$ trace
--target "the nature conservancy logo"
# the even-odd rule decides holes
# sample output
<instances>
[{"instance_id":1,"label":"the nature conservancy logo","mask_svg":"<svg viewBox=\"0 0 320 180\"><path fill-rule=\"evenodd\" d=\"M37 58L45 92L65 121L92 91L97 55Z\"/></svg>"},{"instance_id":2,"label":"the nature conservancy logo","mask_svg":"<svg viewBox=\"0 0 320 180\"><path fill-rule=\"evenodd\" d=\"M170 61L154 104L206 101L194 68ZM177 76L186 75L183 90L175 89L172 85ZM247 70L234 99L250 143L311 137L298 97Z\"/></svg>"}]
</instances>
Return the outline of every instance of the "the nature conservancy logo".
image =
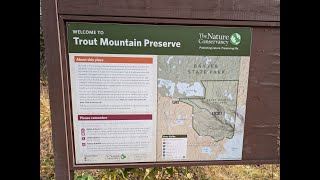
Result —
<instances>
[{"instance_id":1,"label":"the nature conservancy logo","mask_svg":"<svg viewBox=\"0 0 320 180\"><path fill-rule=\"evenodd\" d=\"M224 34L206 33L199 33L199 36L198 43L202 45L216 45L227 46L229 45L229 41L232 45L236 45L235 46L239 44L241 40L241 37L239 33L234 33L231 35Z\"/></svg>"},{"instance_id":2,"label":"the nature conservancy logo","mask_svg":"<svg viewBox=\"0 0 320 180\"><path fill-rule=\"evenodd\" d=\"M240 34L236 33L235 33L231 35L230 40L231 44L236 45L238 45L240 43L241 39L241 38Z\"/></svg>"},{"instance_id":3,"label":"the nature conservancy logo","mask_svg":"<svg viewBox=\"0 0 320 180\"><path fill-rule=\"evenodd\" d=\"M241 38L240 34L238 33L234 33L230 34L226 33L227 34L209 33L199 33L199 37L198 42L200 46L199 47L200 50L239 50L238 45L240 44Z\"/></svg>"}]
</instances>

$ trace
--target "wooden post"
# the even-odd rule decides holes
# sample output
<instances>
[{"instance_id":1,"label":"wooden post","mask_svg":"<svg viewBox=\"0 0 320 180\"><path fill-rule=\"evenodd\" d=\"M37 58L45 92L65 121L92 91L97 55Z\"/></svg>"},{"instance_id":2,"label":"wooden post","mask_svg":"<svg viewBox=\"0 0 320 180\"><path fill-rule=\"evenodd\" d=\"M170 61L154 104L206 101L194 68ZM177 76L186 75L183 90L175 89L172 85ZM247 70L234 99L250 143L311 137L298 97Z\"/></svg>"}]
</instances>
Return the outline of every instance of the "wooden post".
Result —
<instances>
[{"instance_id":1,"label":"wooden post","mask_svg":"<svg viewBox=\"0 0 320 180\"><path fill-rule=\"evenodd\" d=\"M57 0L45 0L42 5L43 23L45 43L45 56L47 63L48 71L49 89L50 101L50 105L52 124L52 135L54 150L55 176L57 180L74 180L74 172L70 168L68 148L66 119L65 117L66 115L64 104L64 94L61 58L61 49L59 30L59 25L57 9Z\"/></svg>"}]
</instances>

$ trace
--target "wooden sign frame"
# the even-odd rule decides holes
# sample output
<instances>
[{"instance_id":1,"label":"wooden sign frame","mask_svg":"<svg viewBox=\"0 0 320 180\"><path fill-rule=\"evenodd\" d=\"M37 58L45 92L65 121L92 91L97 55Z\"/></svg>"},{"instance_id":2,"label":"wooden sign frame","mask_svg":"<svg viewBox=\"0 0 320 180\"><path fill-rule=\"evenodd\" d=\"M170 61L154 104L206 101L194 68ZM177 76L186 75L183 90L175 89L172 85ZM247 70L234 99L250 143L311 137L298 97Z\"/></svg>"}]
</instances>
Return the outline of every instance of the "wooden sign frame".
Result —
<instances>
[{"instance_id":1,"label":"wooden sign frame","mask_svg":"<svg viewBox=\"0 0 320 180\"><path fill-rule=\"evenodd\" d=\"M256 164L279 163L280 121L280 29L280 22L277 14L279 9L277 1L271 1L269 6L259 3L248 5L251 1L242 1L246 7L256 6L260 11L266 12L265 15L255 15L249 9L243 12L243 16L235 10L225 10L232 5L225 4L220 7L209 7L203 14L199 13L203 6L189 9L190 14L183 11L189 2L177 1L176 6L181 9L180 13L174 13L174 8L169 1L163 1L161 6L168 6L171 10L169 14L164 14L164 10L152 5L152 1L135 0L132 4L145 2L144 12L135 11L129 8L136 5L117 5L106 0L100 2L110 2L110 6L99 6L88 1L82 0L81 3L74 0L43 0L42 5L46 58L48 70L50 103L51 110L53 145L54 143L55 174L57 179L73 179L73 171L79 169L95 169L133 167L172 166L190 166L228 164ZM247 105L243 153L243 161L197 161L169 162L141 163L75 165L72 125L71 105L67 50L66 22L93 22L139 24L148 24L212 26L250 27L253 29ZM210 13L210 11L220 10L218 14ZM200 3L212 4L208 0ZM118 7L119 11L115 11L114 7ZM192 5L197 1L191 1Z\"/></svg>"}]
</instances>

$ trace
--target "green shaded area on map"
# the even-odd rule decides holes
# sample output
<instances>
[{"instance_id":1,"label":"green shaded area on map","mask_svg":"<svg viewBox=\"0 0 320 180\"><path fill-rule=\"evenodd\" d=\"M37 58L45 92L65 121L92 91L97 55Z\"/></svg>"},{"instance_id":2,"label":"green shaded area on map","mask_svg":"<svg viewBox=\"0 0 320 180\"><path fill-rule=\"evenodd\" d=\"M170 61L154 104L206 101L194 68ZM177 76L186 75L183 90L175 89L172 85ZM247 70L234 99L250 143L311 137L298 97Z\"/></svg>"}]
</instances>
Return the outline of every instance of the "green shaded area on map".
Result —
<instances>
[{"instance_id":1,"label":"green shaded area on map","mask_svg":"<svg viewBox=\"0 0 320 180\"><path fill-rule=\"evenodd\" d=\"M238 81L203 81L204 86L207 90L204 99L196 99L184 98L179 100L193 106L193 118L192 123L193 127L197 133L201 136L211 136L215 141L219 141L225 138L232 138L234 133L234 126L236 115L236 103L237 89Z\"/></svg>"}]
</instances>

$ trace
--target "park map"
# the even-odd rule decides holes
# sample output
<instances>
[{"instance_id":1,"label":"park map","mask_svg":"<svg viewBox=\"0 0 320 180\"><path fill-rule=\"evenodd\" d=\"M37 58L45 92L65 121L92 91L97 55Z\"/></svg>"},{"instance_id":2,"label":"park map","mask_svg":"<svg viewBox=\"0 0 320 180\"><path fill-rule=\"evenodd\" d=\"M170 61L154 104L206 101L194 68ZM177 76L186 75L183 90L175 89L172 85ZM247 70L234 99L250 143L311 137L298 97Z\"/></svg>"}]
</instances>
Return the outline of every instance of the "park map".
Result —
<instances>
[{"instance_id":1,"label":"park map","mask_svg":"<svg viewBox=\"0 0 320 180\"><path fill-rule=\"evenodd\" d=\"M158 137L157 141L160 142L169 135L182 135L186 139L186 143L181 143L173 149L171 148L167 153L163 153L165 145L157 147L157 160L206 160L241 159L244 118L237 105L239 85L240 67L245 68L245 65L241 66L241 56L158 56L158 120L157 127ZM186 149L181 157L173 156L171 154L179 154L176 148Z\"/></svg>"}]
</instances>

